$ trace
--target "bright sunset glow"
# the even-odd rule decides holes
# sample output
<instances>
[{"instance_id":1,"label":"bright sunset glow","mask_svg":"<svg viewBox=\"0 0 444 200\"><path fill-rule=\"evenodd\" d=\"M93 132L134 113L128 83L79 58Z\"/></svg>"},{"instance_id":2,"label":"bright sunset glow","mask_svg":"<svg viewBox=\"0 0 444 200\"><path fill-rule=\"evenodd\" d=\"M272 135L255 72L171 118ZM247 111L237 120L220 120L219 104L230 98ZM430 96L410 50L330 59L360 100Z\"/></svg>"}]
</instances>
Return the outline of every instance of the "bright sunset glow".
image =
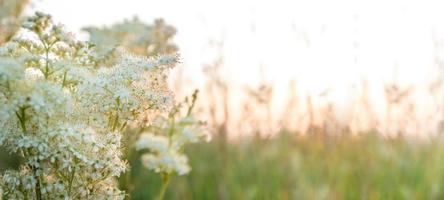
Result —
<instances>
[{"instance_id":1,"label":"bright sunset glow","mask_svg":"<svg viewBox=\"0 0 444 200\"><path fill-rule=\"evenodd\" d=\"M119 1L91 0L66 1L46 0L36 1L29 11L42 10L53 14L56 20L63 21L83 38L88 36L78 30L83 27L93 25L99 26L112 24L122 19L137 16L143 20L148 21L161 17L179 30L175 39L182 55L185 71L195 84L203 86L202 67L213 62L222 55L224 61L224 73L229 74L231 84L241 84L256 85L261 78L261 69L265 79L276 85L275 95L280 99L284 98L289 81L293 79L297 80L297 88L300 94L316 96L328 90L329 99L335 102L340 110L346 109L356 85L365 80L369 82L371 103L381 112L385 112L384 95L384 85L395 82L401 85L416 87L420 90L439 74L436 61L441 59L442 44L444 29L442 21L444 14L440 9L441 1L324 1L320 0L314 1L205 1L179 1L171 0L154 2L129 0L124 5ZM94 8L105 3L106 7L98 11ZM83 15L77 15L80 10Z\"/></svg>"},{"instance_id":2,"label":"bright sunset glow","mask_svg":"<svg viewBox=\"0 0 444 200\"><path fill-rule=\"evenodd\" d=\"M441 20L444 15L439 8L442 6L439 1L304 1L215 1L199 0L187 1L171 0L154 2L130 0L123 4L119 1L97 0L93 1L87 0L70 1L62 0L35 1L33 10L41 10L52 13L55 18L78 32L80 28L90 25L105 25L136 16L148 21L161 17L179 29L175 39L179 45L187 68L200 68L204 63L212 61L212 53L207 51L209 40L224 41L223 51L226 64L236 81L249 83L258 79L259 75L251 74L251 69L265 68L267 79L276 80L299 78L306 90L314 93L319 92L326 87L346 87L351 83L364 77L375 81L390 81L395 70L398 74L398 80L404 83L421 83L432 75L432 68L434 64L435 49L434 42L440 41L444 26ZM98 11L94 8L104 3L108 6ZM250 71L249 77L244 75ZM80 10L83 15L77 15Z\"/></svg>"},{"instance_id":3,"label":"bright sunset glow","mask_svg":"<svg viewBox=\"0 0 444 200\"><path fill-rule=\"evenodd\" d=\"M138 200L263 199L279 200L302 199L336 200L349 199L444 199L444 2L432 0L159 0L0 0L0 199Z\"/></svg>"}]
</instances>

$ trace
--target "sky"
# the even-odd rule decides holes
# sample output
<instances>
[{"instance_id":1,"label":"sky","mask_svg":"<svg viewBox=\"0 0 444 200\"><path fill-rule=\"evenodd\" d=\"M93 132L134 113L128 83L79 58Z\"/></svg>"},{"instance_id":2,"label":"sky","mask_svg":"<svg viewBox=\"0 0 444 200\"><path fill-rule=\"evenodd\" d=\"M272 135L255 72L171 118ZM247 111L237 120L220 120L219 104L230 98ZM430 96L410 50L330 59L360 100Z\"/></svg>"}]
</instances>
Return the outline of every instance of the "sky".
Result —
<instances>
[{"instance_id":1,"label":"sky","mask_svg":"<svg viewBox=\"0 0 444 200\"><path fill-rule=\"evenodd\" d=\"M442 3L438 1L410 0L375 1L319 0L171 0L156 1L138 0L36 0L28 11L40 10L53 15L55 20L63 23L81 37L86 37L79 30L83 27L93 25L109 25L118 21L136 16L149 23L156 18L163 18L179 30L174 42L179 45L184 67L193 74L199 74L203 65L211 63L218 55L223 55L226 73L230 74L230 81L238 83L255 84L261 77L260 72L262 68L265 79L283 87L291 79L296 79L301 90L314 95L330 88L332 95L339 99L346 98L349 88L364 78L372 84L380 86L387 82L395 80L404 85L421 85L436 74L435 63L437 51L436 42L444 39L444 15ZM213 41L223 43L222 51L210 45ZM202 79L196 75L197 82Z\"/></svg>"},{"instance_id":2,"label":"sky","mask_svg":"<svg viewBox=\"0 0 444 200\"><path fill-rule=\"evenodd\" d=\"M223 73L230 84L239 86L245 84L254 86L258 84L262 77L268 82L274 84L275 99L286 100L289 80L296 80L298 95L320 97L313 104L322 105L326 99L318 95L328 91L328 101L334 102L338 119L349 121L353 103L357 96L354 92L359 90L359 83L366 79L368 85L370 103L380 119L390 126L391 122L384 119L388 110L384 94L384 85L395 82L403 88L412 87L416 92L410 97L416 105L418 124L411 124L417 128L411 130L423 130L428 133L433 132L443 119L437 114L434 102L443 100L433 98L441 94L431 95L428 88L431 82L444 75L439 68L438 62L444 63L444 22L443 1L423 0L187 0L164 0L160 1L135 0L36 0L27 11L28 15L37 10L51 14L56 22L61 22L81 38L87 39L87 35L79 30L83 27L109 25L136 16L150 24L157 18L164 18L167 23L176 27L178 31L174 42L179 45L182 62L181 66L195 84L202 87L205 79L202 73L203 66L213 63L221 55L224 60Z\"/></svg>"}]
</instances>

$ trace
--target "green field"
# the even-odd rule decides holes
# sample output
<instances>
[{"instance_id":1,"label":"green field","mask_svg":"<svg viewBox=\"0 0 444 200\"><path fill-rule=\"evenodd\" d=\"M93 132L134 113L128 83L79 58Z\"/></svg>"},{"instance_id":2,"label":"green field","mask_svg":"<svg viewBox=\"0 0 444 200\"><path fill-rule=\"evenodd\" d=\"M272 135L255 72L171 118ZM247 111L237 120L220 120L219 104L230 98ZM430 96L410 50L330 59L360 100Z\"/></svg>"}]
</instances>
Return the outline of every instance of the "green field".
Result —
<instances>
[{"instance_id":1,"label":"green field","mask_svg":"<svg viewBox=\"0 0 444 200\"><path fill-rule=\"evenodd\" d=\"M271 140L257 139L244 140L232 143L226 143L216 137L212 142L205 144L199 144L188 149L188 153L193 170L188 176L174 177L166 195L166 199L444 199L444 146L439 138L424 143L403 138L397 138L383 139L375 134L365 134L358 137L345 135L326 138L325 137L309 136L302 137L289 134L283 134ZM160 188L160 180L159 176L143 168L138 164L134 164L132 178L135 184L131 193L132 199L149 199L154 198Z\"/></svg>"}]
</instances>

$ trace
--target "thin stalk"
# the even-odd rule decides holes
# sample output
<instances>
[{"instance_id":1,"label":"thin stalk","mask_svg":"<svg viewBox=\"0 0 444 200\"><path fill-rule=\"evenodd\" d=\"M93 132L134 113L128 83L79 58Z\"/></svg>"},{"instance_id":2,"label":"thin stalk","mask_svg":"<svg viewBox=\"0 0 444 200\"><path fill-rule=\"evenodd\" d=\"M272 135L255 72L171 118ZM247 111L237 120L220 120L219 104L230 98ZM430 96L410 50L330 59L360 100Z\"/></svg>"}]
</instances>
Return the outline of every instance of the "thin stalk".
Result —
<instances>
[{"instance_id":1,"label":"thin stalk","mask_svg":"<svg viewBox=\"0 0 444 200\"><path fill-rule=\"evenodd\" d=\"M164 200L164 197L170 181L170 175L169 173L165 173L163 174L162 175L162 184L161 189L158 196L157 200Z\"/></svg>"},{"instance_id":2,"label":"thin stalk","mask_svg":"<svg viewBox=\"0 0 444 200\"><path fill-rule=\"evenodd\" d=\"M112 131L115 131L118 125L119 121L119 113L120 107L119 109L120 105L120 97L117 97L116 100L116 114L114 120L112 124Z\"/></svg>"},{"instance_id":3,"label":"thin stalk","mask_svg":"<svg viewBox=\"0 0 444 200\"><path fill-rule=\"evenodd\" d=\"M45 79L48 79L49 75L53 73L50 73L50 68L49 64L50 60L49 57L50 50L52 47L54 43L52 43L48 44L42 37L43 36L39 35L39 38L44 47L45 53L45 66L44 75Z\"/></svg>"},{"instance_id":4,"label":"thin stalk","mask_svg":"<svg viewBox=\"0 0 444 200\"><path fill-rule=\"evenodd\" d=\"M63 77L62 84L62 88L64 88L66 84L67 72L67 70L65 70Z\"/></svg>"},{"instance_id":5,"label":"thin stalk","mask_svg":"<svg viewBox=\"0 0 444 200\"><path fill-rule=\"evenodd\" d=\"M71 176L69 180L68 193L71 197L72 186L76 171L76 168L74 168L71 173Z\"/></svg>"},{"instance_id":6,"label":"thin stalk","mask_svg":"<svg viewBox=\"0 0 444 200\"><path fill-rule=\"evenodd\" d=\"M40 178L37 174L37 169L38 171L37 167L33 166L31 166L33 173L34 177L36 180L35 192L36 194L36 200L42 200L41 188L40 183Z\"/></svg>"},{"instance_id":7,"label":"thin stalk","mask_svg":"<svg viewBox=\"0 0 444 200\"><path fill-rule=\"evenodd\" d=\"M197 98L199 90L195 90L192 95L191 105L189 107L187 112L187 116L190 116L194 107L195 107L195 105Z\"/></svg>"},{"instance_id":8,"label":"thin stalk","mask_svg":"<svg viewBox=\"0 0 444 200\"><path fill-rule=\"evenodd\" d=\"M38 169L36 166L34 166L30 165L31 170L32 168L33 175L36 180L35 189L36 196L36 200L42 200L41 186L40 179L40 178L37 173ZM20 113L16 113L17 116L19 120L22 130L25 134L27 133L26 126L26 122L27 118L26 115L26 111L27 107L21 107L20 109Z\"/></svg>"},{"instance_id":9,"label":"thin stalk","mask_svg":"<svg viewBox=\"0 0 444 200\"><path fill-rule=\"evenodd\" d=\"M45 51L45 68L44 75L45 79L48 79L50 73L49 72L49 49L47 45L45 44L47 43L44 43Z\"/></svg>"}]
</instances>

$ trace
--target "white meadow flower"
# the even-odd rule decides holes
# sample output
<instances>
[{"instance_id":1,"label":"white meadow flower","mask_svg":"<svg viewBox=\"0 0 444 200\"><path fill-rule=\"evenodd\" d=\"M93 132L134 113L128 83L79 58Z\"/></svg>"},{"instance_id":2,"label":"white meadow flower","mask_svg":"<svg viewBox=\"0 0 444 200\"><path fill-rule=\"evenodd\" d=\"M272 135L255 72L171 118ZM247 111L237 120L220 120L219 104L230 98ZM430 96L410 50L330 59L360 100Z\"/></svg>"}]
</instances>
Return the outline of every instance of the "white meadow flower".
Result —
<instances>
[{"instance_id":1,"label":"white meadow flower","mask_svg":"<svg viewBox=\"0 0 444 200\"><path fill-rule=\"evenodd\" d=\"M154 152L158 153L162 153L168 151L169 147L168 148L169 145L168 138L167 138L163 136L159 136L148 133L143 133L145 134L142 134L136 144L136 149L138 150L147 149Z\"/></svg>"},{"instance_id":2,"label":"white meadow flower","mask_svg":"<svg viewBox=\"0 0 444 200\"><path fill-rule=\"evenodd\" d=\"M174 65L174 59L146 58L141 56L125 55L118 57L115 66L100 66L105 62L98 60L91 44L78 41L60 25L55 25L50 16L42 13L37 13L25 21L22 31L14 37L13 41L0 48L0 126L0 143L10 151L24 154L25 162L18 171L7 171L0 178L0 183L5 199L35 199L37 194L42 199L124 199L124 194L118 188L114 178L126 170L128 164L122 159L121 130L129 123L136 123L147 111L169 107L169 102L160 99L170 99L172 95L166 86L166 69L163 65ZM154 152L161 153L171 150L168 140L157 136L146 136L146 140L140 140L139 148L147 148ZM162 161L163 165L180 172L186 172L185 161L175 153L170 162ZM154 81L151 77L159 77Z\"/></svg>"},{"instance_id":3,"label":"white meadow flower","mask_svg":"<svg viewBox=\"0 0 444 200\"><path fill-rule=\"evenodd\" d=\"M182 103L171 108L170 112L167 116L161 115L153 119L152 122L148 128L150 132L142 133L136 144L136 150L141 150L146 149L151 150L142 155L142 162L146 168L156 171L155 172L169 175L173 173L180 175L184 175L190 172L191 168L188 163L188 158L183 152L184 147L188 144L198 142L204 139L209 139L209 134L202 128L202 123L194 118L190 112L193 107L198 93L194 93L191 102L183 102L188 104L187 113L185 116L181 116Z\"/></svg>"},{"instance_id":4,"label":"white meadow flower","mask_svg":"<svg viewBox=\"0 0 444 200\"><path fill-rule=\"evenodd\" d=\"M188 163L188 160L186 156L173 151L169 151L156 155L150 154L146 154L142 156L142 162L144 166L159 173L161 172L170 173L176 172L179 175L184 175L190 172L191 169Z\"/></svg>"}]
</instances>

